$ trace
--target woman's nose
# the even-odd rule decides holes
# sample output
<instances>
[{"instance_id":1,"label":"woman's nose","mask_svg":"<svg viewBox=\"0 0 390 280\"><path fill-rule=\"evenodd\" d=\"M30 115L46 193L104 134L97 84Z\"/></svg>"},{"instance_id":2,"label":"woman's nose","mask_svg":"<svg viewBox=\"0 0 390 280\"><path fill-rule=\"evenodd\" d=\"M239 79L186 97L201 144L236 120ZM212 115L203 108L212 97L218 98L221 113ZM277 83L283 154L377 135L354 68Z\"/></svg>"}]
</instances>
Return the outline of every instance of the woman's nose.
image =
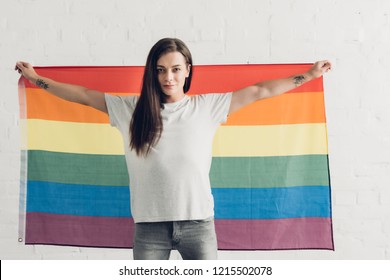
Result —
<instances>
[{"instance_id":1,"label":"woman's nose","mask_svg":"<svg viewBox=\"0 0 390 280\"><path fill-rule=\"evenodd\" d=\"M169 71L167 71L165 79L167 81L172 81L173 79L173 74Z\"/></svg>"}]
</instances>

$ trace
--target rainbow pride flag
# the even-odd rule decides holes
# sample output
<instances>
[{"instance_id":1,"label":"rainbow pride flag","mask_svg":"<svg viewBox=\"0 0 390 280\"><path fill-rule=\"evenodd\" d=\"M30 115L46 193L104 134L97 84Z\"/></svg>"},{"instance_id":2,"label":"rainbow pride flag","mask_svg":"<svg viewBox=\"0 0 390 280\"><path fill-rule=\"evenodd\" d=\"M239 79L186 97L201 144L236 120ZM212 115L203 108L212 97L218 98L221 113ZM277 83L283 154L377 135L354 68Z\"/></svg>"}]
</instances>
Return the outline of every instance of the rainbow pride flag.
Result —
<instances>
[{"instance_id":1,"label":"rainbow pride flag","mask_svg":"<svg viewBox=\"0 0 390 280\"><path fill-rule=\"evenodd\" d=\"M323 83L319 78L285 94L254 103L229 116L228 122L219 128L214 139L212 167L210 173L212 190L215 202L215 219L219 249L235 250L316 249L333 249L331 209L331 196ZM130 207L129 179L125 163L122 139L119 131L109 125L108 116L91 108L62 100L45 92L21 77L19 84L22 136L20 218L19 240L28 244L49 244L102 247L131 248L133 237L133 222ZM195 66L190 95L204 93L222 93L236 90L260 81L302 73L309 69L309 64L289 65L239 65ZM56 80L80 85L117 95L130 95L139 94L144 67L36 67L39 74Z\"/></svg>"}]
</instances>

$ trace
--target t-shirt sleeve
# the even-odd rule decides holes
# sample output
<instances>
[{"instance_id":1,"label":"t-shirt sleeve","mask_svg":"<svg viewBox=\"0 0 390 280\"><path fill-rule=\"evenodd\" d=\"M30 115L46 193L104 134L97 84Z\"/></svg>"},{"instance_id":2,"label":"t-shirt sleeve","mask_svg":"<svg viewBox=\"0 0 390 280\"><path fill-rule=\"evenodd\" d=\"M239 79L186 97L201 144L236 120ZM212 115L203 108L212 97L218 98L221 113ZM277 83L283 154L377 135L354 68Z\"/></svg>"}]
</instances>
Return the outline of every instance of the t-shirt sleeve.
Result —
<instances>
[{"instance_id":1,"label":"t-shirt sleeve","mask_svg":"<svg viewBox=\"0 0 390 280\"><path fill-rule=\"evenodd\" d=\"M218 124L225 123L227 120L228 115L230 107L232 96L232 92L228 92L230 93L219 93L207 94L203 95L206 101L204 105L210 112L211 117L214 123Z\"/></svg>"},{"instance_id":2,"label":"t-shirt sleeve","mask_svg":"<svg viewBox=\"0 0 390 280\"><path fill-rule=\"evenodd\" d=\"M130 121L133 113L139 96L118 96L109 94L105 94L105 99L108 111L109 119L112 126L119 128L123 125L129 126Z\"/></svg>"}]
</instances>

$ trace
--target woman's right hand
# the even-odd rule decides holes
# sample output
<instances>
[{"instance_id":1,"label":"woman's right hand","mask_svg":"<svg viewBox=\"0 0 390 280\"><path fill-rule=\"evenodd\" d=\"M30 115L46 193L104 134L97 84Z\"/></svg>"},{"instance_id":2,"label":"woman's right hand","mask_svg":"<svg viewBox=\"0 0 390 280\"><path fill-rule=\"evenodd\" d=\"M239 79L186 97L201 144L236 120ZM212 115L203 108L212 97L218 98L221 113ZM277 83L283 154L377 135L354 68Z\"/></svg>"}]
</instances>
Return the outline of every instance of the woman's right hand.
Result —
<instances>
[{"instance_id":1,"label":"woman's right hand","mask_svg":"<svg viewBox=\"0 0 390 280\"><path fill-rule=\"evenodd\" d=\"M15 66L15 70L16 70L23 76L31 82L35 83L38 77L38 75L31 64L27 62L18 61Z\"/></svg>"},{"instance_id":2,"label":"woman's right hand","mask_svg":"<svg viewBox=\"0 0 390 280\"><path fill-rule=\"evenodd\" d=\"M96 90L92 90L82 86L59 82L42 76L38 75L31 64L27 62L18 61L15 66L15 70L16 70L33 84L58 97L68 101L73 102L92 107L103 112L107 114L108 111L105 100L105 94L102 92Z\"/></svg>"}]
</instances>

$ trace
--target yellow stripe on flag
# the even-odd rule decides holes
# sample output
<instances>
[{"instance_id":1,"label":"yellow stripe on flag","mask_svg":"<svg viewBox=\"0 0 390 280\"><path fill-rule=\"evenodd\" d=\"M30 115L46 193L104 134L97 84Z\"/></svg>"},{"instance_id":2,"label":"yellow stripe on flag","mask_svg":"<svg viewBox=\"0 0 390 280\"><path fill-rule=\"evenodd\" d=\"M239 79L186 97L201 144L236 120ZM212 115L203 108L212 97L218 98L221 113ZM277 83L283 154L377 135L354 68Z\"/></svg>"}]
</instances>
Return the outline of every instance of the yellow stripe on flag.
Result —
<instances>
[{"instance_id":1,"label":"yellow stripe on flag","mask_svg":"<svg viewBox=\"0 0 390 280\"><path fill-rule=\"evenodd\" d=\"M113 155L124 154L123 145L123 141L120 133L116 128L112 127L108 124L82 123L78 123L30 119L28 122L28 150L44 150L57 152L61 152L85 154L109 154Z\"/></svg>"},{"instance_id":2,"label":"yellow stripe on flag","mask_svg":"<svg viewBox=\"0 0 390 280\"><path fill-rule=\"evenodd\" d=\"M265 126L223 126L218 129L213 144L213 155L222 157L225 156L239 157L246 156L278 156L311 154L327 154L327 138L326 123L314 124L273 125ZM28 123L28 150L43 150L59 152L86 154L111 154L113 155L124 154L122 138L118 130L112 127L108 124L77 123L31 119L27 121Z\"/></svg>"},{"instance_id":3,"label":"yellow stripe on flag","mask_svg":"<svg viewBox=\"0 0 390 280\"><path fill-rule=\"evenodd\" d=\"M286 156L295 155L318 154L327 154L327 131L325 122L318 124L304 124L282 125L256 126L228 126L220 127L215 135L213 147L213 155L221 157L226 156L236 157L241 156Z\"/></svg>"}]
</instances>

